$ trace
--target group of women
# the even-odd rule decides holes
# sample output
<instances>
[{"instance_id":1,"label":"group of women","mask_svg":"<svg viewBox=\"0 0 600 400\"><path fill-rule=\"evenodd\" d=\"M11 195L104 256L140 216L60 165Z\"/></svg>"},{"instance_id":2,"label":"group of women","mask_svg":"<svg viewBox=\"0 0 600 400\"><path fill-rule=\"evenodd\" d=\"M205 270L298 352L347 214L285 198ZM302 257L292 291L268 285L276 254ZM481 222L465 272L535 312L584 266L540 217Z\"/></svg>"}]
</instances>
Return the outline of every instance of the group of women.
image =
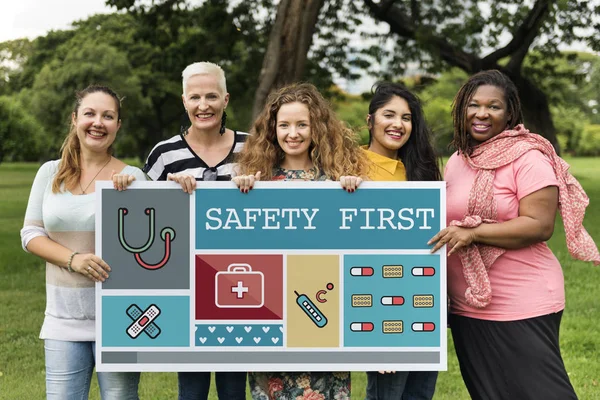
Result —
<instances>
[{"instance_id":1,"label":"group of women","mask_svg":"<svg viewBox=\"0 0 600 400\"><path fill-rule=\"evenodd\" d=\"M98 180L112 180L116 189L124 191L133 180L171 180L179 183L185 192L192 193L198 181L233 180L242 192L249 192L257 180L338 180L346 191L356 191L362 180L391 181L436 181L442 179L419 99L400 84L380 83L374 91L366 119L370 144L358 148L353 132L338 120L329 104L312 84L288 85L271 94L249 134L227 128L226 111L229 100L224 73L219 66L207 62L193 63L183 71L183 105L191 123L187 130L154 146L142 171L111 157L111 149L120 125L120 98L109 88L91 85L77 95L70 132L63 145L61 159L43 164L34 181L21 234L24 249L46 260L47 307L40 337L45 340L46 382L48 399L87 399L94 365L94 283L107 279L111 267L94 254L94 183ZM600 262L596 246L581 224L588 198L546 140L524 128L516 87L499 71L483 71L470 78L456 95L452 113L455 128L453 146L457 150L446 165L448 227L431 238L432 253L446 244L448 252L449 320L462 375L472 399L577 399L561 358L558 336L564 305L564 282L560 264L544 242L552 235L557 208L564 218L569 248L578 259ZM215 373L219 399L245 399L248 378L253 399L350 399L350 372ZM367 399L432 399L438 372L378 372L368 372ZM98 372L102 399L137 399L139 373ZM179 372L179 399L207 399L210 382L210 373Z\"/></svg>"}]
</instances>

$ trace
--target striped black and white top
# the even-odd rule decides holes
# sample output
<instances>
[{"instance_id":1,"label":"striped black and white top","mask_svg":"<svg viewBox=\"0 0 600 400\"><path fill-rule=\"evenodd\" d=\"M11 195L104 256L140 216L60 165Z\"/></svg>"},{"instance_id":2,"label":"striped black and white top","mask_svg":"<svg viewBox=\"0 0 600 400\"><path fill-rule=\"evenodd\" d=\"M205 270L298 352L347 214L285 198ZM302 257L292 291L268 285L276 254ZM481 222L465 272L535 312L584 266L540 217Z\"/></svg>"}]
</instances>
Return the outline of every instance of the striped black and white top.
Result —
<instances>
[{"instance_id":1,"label":"striped black and white top","mask_svg":"<svg viewBox=\"0 0 600 400\"><path fill-rule=\"evenodd\" d=\"M202 181L205 170L209 169L217 173L217 181L229 181L234 175L234 156L241 151L249 133L234 131L235 139L229 154L219 163L215 166L209 166L194 152L185 139L184 135L178 135L157 144L150 153L143 169L150 179L163 181L167 179L167 173L185 173L195 176L197 181Z\"/></svg>"}]
</instances>

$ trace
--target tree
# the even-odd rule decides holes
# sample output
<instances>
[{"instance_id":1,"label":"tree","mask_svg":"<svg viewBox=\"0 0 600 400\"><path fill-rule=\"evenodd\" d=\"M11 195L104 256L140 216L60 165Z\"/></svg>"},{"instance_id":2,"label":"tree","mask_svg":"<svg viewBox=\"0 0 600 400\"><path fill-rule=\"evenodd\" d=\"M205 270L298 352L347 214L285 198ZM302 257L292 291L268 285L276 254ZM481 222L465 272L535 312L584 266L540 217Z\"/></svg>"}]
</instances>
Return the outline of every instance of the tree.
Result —
<instances>
[{"instance_id":1,"label":"tree","mask_svg":"<svg viewBox=\"0 0 600 400\"><path fill-rule=\"evenodd\" d=\"M600 25L595 18L600 12L600 6L597 1L538 0L497 2L465 0L379 0L363 0L364 9L360 10L356 2L349 0L327 0L324 7L331 14L338 13L338 18L331 20L319 19L317 35L321 35L325 26L338 28L336 35L332 35L330 30L314 41L324 40L331 47L347 54L358 50L351 45L336 46L334 40L360 28L361 11L370 13L374 19L389 25L389 33L362 33L367 38L379 38L379 43L364 50L362 58L357 52L349 57L356 67L373 70L373 65L382 65L376 74L384 78L392 78L401 75L409 65L416 63L422 71L437 73L456 67L469 74L488 69L499 69L512 78L522 97L524 117L529 128L544 135L557 147L555 128L552 121L547 95L540 88L533 75L551 76L556 72L543 63L525 69L523 62L530 50L536 50L543 56L543 60L550 60L560 56L559 46L576 42L583 42L595 49L600 49ZM331 64L326 67L342 74L348 71ZM340 24L346 19L359 23L346 25ZM270 41L280 41L281 37L272 36ZM390 50L387 46L390 40L395 43ZM501 42L508 36L512 37L507 43Z\"/></svg>"},{"instance_id":2,"label":"tree","mask_svg":"<svg viewBox=\"0 0 600 400\"><path fill-rule=\"evenodd\" d=\"M277 8L277 16L270 33L268 48L265 54L259 78L259 83L255 96L252 115L254 119L262 109L268 95L272 90L290 83L298 81L304 77L309 49L311 45L319 13L325 0L306 0L302 1L288 0L281 0Z\"/></svg>"},{"instance_id":3,"label":"tree","mask_svg":"<svg viewBox=\"0 0 600 400\"><path fill-rule=\"evenodd\" d=\"M531 71L523 70L523 61L530 50L535 49L547 59L559 56L559 44L569 44L576 41L585 42L593 48L600 49L599 24L594 18L600 11L600 5L591 1L567 1L549 0L496 2L447 0L443 2L425 1L383 0L377 3L372 0L364 0L365 5L376 19L387 23L398 39L396 49L401 48L404 62L413 60L430 70L441 70L449 66L457 67L470 74L489 69L499 69L508 75L515 83L522 99L524 117L529 128L544 135L557 147L555 132L546 95L530 77ZM509 33L512 39L505 45L500 44L501 36ZM482 55L484 48L492 49L486 56ZM545 75L552 74L553 70L545 70Z\"/></svg>"}]
</instances>

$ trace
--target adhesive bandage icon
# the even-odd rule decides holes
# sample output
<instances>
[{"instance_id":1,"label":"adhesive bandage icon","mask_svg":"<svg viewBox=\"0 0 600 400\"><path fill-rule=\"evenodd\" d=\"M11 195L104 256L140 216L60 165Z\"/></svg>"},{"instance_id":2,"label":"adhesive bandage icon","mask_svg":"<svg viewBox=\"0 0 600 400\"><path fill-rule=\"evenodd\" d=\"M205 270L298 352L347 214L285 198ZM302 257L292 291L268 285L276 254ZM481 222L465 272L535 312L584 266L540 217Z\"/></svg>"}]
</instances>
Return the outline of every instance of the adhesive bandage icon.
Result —
<instances>
[{"instance_id":1,"label":"adhesive bandage icon","mask_svg":"<svg viewBox=\"0 0 600 400\"><path fill-rule=\"evenodd\" d=\"M322 328L327 324L328 320L324 315L310 299L304 294L299 294L298 292L294 291L297 297L296 302L297 304L317 327Z\"/></svg>"},{"instance_id":2,"label":"adhesive bandage icon","mask_svg":"<svg viewBox=\"0 0 600 400\"><path fill-rule=\"evenodd\" d=\"M140 314L140 309L135 305L131 305L126 311L129 316L138 315L134 322L126 329L126 333L133 339L136 339L142 332L146 332L153 340L160 334L160 328L152 322L160 315L161 311L155 304L153 304Z\"/></svg>"}]
</instances>

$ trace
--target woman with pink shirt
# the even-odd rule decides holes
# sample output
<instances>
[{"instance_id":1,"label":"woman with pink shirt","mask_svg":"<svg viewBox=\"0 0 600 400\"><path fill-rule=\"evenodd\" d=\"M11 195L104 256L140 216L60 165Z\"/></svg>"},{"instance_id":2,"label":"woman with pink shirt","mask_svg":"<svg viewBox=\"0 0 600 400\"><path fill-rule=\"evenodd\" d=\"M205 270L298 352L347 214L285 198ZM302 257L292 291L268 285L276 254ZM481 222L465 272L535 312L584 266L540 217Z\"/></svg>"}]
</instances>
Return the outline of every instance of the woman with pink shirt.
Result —
<instances>
[{"instance_id":1,"label":"woman with pink shirt","mask_svg":"<svg viewBox=\"0 0 600 400\"><path fill-rule=\"evenodd\" d=\"M432 252L447 244L448 258L448 293L450 300L449 321L462 375L472 399L527 399L564 400L577 398L564 366L559 347L559 327L565 305L564 282L561 265L545 243L553 234L556 211L560 211L564 222L568 247L571 255L578 259L600 263L600 256L593 240L581 225L589 199L579 184L568 171L568 165L557 156L550 142L524 128L519 98L515 85L501 72L494 70L481 72L471 77L458 92L453 103L454 137L452 144L457 150L447 162L445 176L447 183L447 228L435 235L429 243L435 243Z\"/></svg>"}]
</instances>

